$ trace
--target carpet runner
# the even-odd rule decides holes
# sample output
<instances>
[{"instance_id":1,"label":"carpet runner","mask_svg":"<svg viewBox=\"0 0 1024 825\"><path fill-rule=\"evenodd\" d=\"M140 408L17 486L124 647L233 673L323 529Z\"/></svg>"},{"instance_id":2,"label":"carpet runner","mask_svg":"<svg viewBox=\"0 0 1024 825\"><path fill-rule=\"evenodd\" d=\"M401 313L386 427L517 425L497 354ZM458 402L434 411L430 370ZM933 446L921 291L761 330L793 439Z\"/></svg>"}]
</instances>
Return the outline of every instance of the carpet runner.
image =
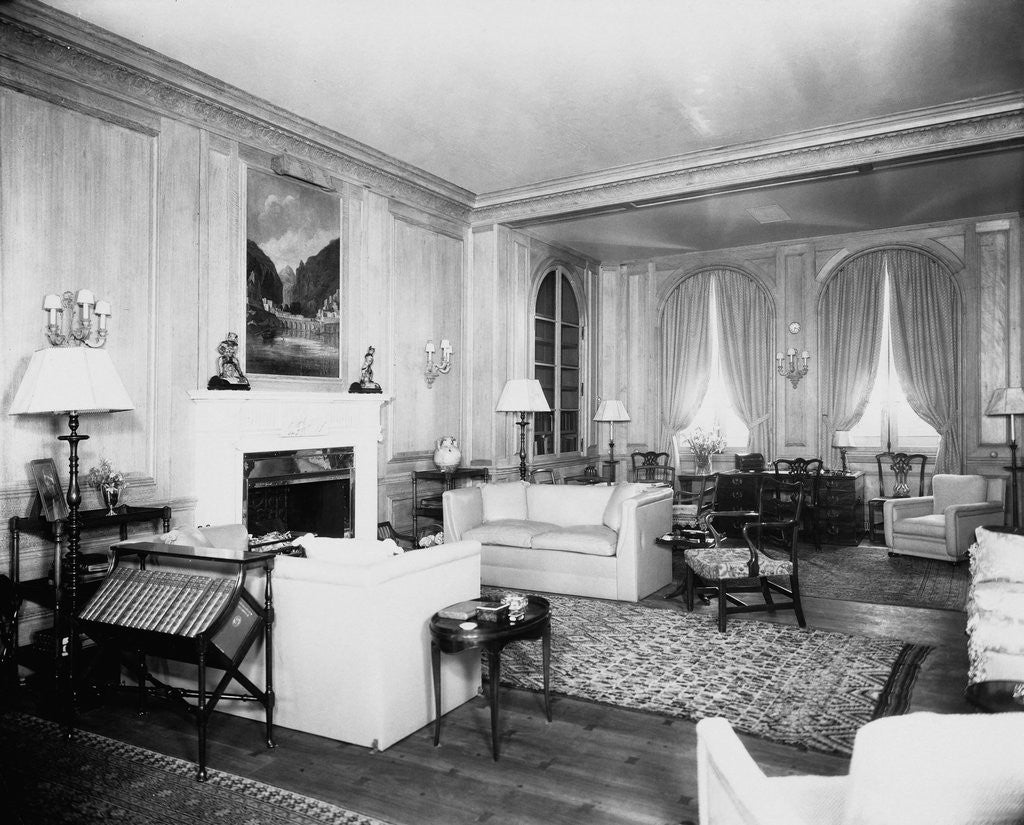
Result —
<instances>
[{"instance_id":1,"label":"carpet runner","mask_svg":"<svg viewBox=\"0 0 1024 825\"><path fill-rule=\"evenodd\" d=\"M931 648L890 639L878 639L758 621L731 621L726 633L718 633L715 615L649 607L639 604L545 594L552 606L551 690L556 694L690 720L723 715L738 730L797 747L849 755L856 730L874 717L905 713L919 668ZM543 689L540 643L518 641L508 646L502 656L501 684L536 691Z\"/></svg>"},{"instance_id":2,"label":"carpet runner","mask_svg":"<svg viewBox=\"0 0 1024 825\"><path fill-rule=\"evenodd\" d=\"M208 769L209 778L204 784L195 780L195 764L77 729L70 743L64 741L56 724L20 713L0 714L0 809L5 815L3 822L37 825L85 825L116 822L134 825L358 825L382 825L386 823L305 796L231 774Z\"/></svg>"}]
</instances>

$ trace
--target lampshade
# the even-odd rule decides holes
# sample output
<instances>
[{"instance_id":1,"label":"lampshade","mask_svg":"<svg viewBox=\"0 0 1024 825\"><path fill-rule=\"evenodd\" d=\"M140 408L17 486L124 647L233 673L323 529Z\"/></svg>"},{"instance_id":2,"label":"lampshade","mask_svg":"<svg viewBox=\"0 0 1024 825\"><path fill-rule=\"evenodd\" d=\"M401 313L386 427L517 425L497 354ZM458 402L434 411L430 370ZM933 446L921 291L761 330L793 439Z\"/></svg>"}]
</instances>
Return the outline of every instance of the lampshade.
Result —
<instances>
[{"instance_id":1,"label":"lampshade","mask_svg":"<svg viewBox=\"0 0 1024 825\"><path fill-rule=\"evenodd\" d=\"M848 448L857 446L856 445L849 431L835 431L833 437L832 446L842 448Z\"/></svg>"},{"instance_id":2,"label":"lampshade","mask_svg":"<svg viewBox=\"0 0 1024 825\"><path fill-rule=\"evenodd\" d=\"M134 406L106 350L79 346L69 347L51 347L39 350L34 353L9 410L9 414L78 413L132 410Z\"/></svg>"},{"instance_id":3,"label":"lampshade","mask_svg":"<svg viewBox=\"0 0 1024 825\"><path fill-rule=\"evenodd\" d=\"M499 398L496 408L496 412L549 412L550 408L539 381L535 379L510 379L506 383Z\"/></svg>"},{"instance_id":4,"label":"lampshade","mask_svg":"<svg viewBox=\"0 0 1024 825\"><path fill-rule=\"evenodd\" d=\"M1009 415L1024 414L1024 387L1005 387L994 390L985 411L985 415Z\"/></svg>"},{"instance_id":5,"label":"lampshade","mask_svg":"<svg viewBox=\"0 0 1024 825\"><path fill-rule=\"evenodd\" d=\"M600 402L597 413L594 418L594 421L605 422L623 422L631 420L622 402L612 399L607 399Z\"/></svg>"}]
</instances>

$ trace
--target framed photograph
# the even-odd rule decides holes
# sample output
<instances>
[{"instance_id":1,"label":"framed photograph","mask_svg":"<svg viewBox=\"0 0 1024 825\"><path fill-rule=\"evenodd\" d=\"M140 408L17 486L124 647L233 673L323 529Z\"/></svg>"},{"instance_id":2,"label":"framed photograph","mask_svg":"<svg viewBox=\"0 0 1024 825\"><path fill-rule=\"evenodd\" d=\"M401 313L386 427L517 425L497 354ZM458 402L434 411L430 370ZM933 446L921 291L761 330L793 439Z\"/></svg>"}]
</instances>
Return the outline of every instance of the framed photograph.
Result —
<instances>
[{"instance_id":1,"label":"framed photograph","mask_svg":"<svg viewBox=\"0 0 1024 825\"><path fill-rule=\"evenodd\" d=\"M30 462L30 468L39 494L42 511L47 521L52 522L66 519L69 513L65 493L62 488L54 461L50 459L38 459Z\"/></svg>"},{"instance_id":2,"label":"framed photograph","mask_svg":"<svg viewBox=\"0 0 1024 825\"><path fill-rule=\"evenodd\" d=\"M245 372L252 374L340 379L340 305L341 299L340 196L328 193L289 178L249 168L246 180L246 311Z\"/></svg>"}]
</instances>

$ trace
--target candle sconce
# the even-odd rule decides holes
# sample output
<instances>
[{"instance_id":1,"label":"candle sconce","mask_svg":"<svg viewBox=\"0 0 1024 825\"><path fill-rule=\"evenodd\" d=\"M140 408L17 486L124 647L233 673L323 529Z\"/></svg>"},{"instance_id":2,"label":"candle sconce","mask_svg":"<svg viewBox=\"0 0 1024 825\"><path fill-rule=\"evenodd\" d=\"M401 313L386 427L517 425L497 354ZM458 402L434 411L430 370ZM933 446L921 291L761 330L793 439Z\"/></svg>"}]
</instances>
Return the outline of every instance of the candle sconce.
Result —
<instances>
[{"instance_id":1,"label":"candle sconce","mask_svg":"<svg viewBox=\"0 0 1024 825\"><path fill-rule=\"evenodd\" d=\"M435 361L434 357L436 350L432 339L428 339L425 348L426 361L424 373L428 388L431 388L434 381L439 374L449 374L452 364L452 348L449 339L442 339L440 346L440 360Z\"/></svg>"},{"instance_id":2,"label":"candle sconce","mask_svg":"<svg viewBox=\"0 0 1024 825\"><path fill-rule=\"evenodd\" d=\"M110 304L104 300L97 301L92 290L80 289L76 296L70 291L64 292L62 296L51 294L45 295L43 307L48 316L46 333L51 345L59 347L69 345L84 345L91 348L104 347L108 331L107 326L111 311ZM93 325L93 315L96 319L96 326Z\"/></svg>"},{"instance_id":3,"label":"candle sconce","mask_svg":"<svg viewBox=\"0 0 1024 825\"><path fill-rule=\"evenodd\" d=\"M809 354L806 350L798 354L794 348L789 348L784 356L781 352L776 354L777 373L790 381L795 390L800 380L808 373ZM799 366L797 362L798 356L800 360Z\"/></svg>"}]
</instances>

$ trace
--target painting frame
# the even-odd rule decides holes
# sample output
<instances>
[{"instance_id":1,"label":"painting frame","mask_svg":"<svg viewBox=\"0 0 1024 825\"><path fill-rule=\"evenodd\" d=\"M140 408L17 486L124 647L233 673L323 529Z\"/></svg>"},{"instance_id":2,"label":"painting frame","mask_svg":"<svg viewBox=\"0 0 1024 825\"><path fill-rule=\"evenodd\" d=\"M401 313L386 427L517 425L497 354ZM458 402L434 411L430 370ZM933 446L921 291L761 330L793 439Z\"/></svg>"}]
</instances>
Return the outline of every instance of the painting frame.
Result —
<instances>
[{"instance_id":1,"label":"painting frame","mask_svg":"<svg viewBox=\"0 0 1024 825\"><path fill-rule=\"evenodd\" d=\"M244 229L245 262L243 294L245 318L245 372L258 378L340 382L342 362L341 306L343 297L341 240L342 232L342 206L340 194L252 165L245 168Z\"/></svg>"},{"instance_id":2,"label":"painting frame","mask_svg":"<svg viewBox=\"0 0 1024 825\"><path fill-rule=\"evenodd\" d=\"M68 518L69 512L65 494L61 484L56 465L52 458L30 460L29 467L36 486L42 513L48 522L63 521Z\"/></svg>"}]
</instances>

